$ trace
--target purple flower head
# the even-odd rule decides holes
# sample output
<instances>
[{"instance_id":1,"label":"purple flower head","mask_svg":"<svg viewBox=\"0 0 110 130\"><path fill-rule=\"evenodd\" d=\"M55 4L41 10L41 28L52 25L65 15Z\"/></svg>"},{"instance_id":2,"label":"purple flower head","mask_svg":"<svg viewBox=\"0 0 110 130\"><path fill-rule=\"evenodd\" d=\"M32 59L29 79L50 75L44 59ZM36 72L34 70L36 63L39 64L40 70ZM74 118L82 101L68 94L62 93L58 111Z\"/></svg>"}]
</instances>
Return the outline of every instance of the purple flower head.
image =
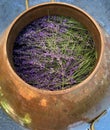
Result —
<instances>
[{"instance_id":1,"label":"purple flower head","mask_svg":"<svg viewBox=\"0 0 110 130\"><path fill-rule=\"evenodd\" d=\"M85 72L86 69L82 70L84 71L79 71L82 66L83 56L87 54L86 53L85 49L89 49L87 53L90 52L91 48L95 48L94 44L90 44L94 41L89 37L87 40L87 30L83 36L82 34L83 28L79 33L77 28L75 32L74 30L75 24L77 25L76 28L81 25L76 21L76 22L70 18L65 17L61 16L45 16L37 19L28 25L21 31L16 39L13 50L13 60L16 71L21 78L26 82L31 85L40 89L44 89L52 91L57 90L67 89L75 84L79 83L80 80L84 79L83 76L87 77L87 73L84 73L80 75L80 72ZM86 37L87 41L86 44L83 43L83 39L84 35ZM92 59L94 53L92 51ZM81 52L80 55L76 53ZM73 33L75 35L70 35ZM84 46L81 48L82 44ZM89 63L91 66L90 62Z\"/></svg>"}]
</instances>

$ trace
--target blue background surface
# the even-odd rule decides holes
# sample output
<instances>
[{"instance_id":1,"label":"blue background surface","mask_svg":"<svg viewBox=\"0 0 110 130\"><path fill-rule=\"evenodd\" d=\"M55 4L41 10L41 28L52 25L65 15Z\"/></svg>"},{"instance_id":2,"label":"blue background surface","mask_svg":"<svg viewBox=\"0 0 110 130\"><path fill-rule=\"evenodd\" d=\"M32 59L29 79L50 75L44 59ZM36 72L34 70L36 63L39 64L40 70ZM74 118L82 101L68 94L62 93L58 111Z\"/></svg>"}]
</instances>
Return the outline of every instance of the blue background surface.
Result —
<instances>
[{"instance_id":1,"label":"blue background surface","mask_svg":"<svg viewBox=\"0 0 110 130\"><path fill-rule=\"evenodd\" d=\"M110 0L56 0L56 1L69 3L77 6L81 8L90 14L108 33L110 36ZM18 15L23 11L25 10L25 0L0 0L0 33L2 33L14 19L17 15ZM27 130L18 124L13 121L9 116L4 113L2 109L0 109L0 130ZM95 130L110 130L110 110L108 110L107 114L100 118L98 122L96 122L95 126ZM85 123L81 124L76 124L76 127L74 128L69 128L69 130L88 130L89 126L89 124L88 123ZM40 3L47 2L47 0L30 0L29 3L30 6L32 6Z\"/></svg>"}]
</instances>

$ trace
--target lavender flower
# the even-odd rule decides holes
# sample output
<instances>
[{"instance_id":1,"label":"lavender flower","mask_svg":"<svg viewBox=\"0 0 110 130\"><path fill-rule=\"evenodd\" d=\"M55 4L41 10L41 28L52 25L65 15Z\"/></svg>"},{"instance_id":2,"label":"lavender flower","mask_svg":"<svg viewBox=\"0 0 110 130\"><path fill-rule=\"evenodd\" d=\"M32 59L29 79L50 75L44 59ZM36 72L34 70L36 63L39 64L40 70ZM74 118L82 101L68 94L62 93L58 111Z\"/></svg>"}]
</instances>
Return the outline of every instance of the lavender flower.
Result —
<instances>
[{"instance_id":1,"label":"lavender flower","mask_svg":"<svg viewBox=\"0 0 110 130\"><path fill-rule=\"evenodd\" d=\"M31 85L40 89L45 89L53 91L56 90L60 90L68 88L83 81L91 72L93 69L95 65L96 57L95 45L89 33L80 23L75 20L71 18L60 16L44 16L44 17L37 19L25 27L20 33L16 39L13 50L13 60L16 72L24 81Z\"/></svg>"}]
</instances>

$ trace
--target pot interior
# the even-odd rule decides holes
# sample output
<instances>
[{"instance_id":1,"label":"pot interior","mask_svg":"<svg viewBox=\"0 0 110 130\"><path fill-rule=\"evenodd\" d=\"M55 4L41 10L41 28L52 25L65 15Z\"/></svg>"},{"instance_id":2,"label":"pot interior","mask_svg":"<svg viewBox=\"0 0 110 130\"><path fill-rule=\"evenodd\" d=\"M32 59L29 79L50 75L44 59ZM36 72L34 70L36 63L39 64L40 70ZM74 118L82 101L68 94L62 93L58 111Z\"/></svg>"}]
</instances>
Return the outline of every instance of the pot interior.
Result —
<instances>
[{"instance_id":1,"label":"pot interior","mask_svg":"<svg viewBox=\"0 0 110 130\"><path fill-rule=\"evenodd\" d=\"M21 30L27 25L36 19L44 16L51 15L55 15L68 16L73 18L78 21L86 27L87 29L91 34L95 43L98 58L97 59L97 64L99 60L102 48L102 45L101 40L100 31L97 27L97 26L95 22L90 16L80 9L76 7L67 4L59 3L46 3L44 4L38 5L29 9L29 10L23 13L15 19L16 20L12 23L10 32L9 33L6 46L7 50L7 55L12 68L15 70L14 68L12 56L13 46L16 38Z\"/></svg>"}]
</instances>

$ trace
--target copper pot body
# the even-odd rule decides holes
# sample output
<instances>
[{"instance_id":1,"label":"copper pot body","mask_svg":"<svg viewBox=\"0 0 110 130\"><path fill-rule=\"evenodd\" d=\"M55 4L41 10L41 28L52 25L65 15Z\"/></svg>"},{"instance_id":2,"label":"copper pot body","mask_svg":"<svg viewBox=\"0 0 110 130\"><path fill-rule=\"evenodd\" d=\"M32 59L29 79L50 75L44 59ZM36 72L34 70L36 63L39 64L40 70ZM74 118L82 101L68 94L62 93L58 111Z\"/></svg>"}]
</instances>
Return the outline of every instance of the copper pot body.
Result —
<instances>
[{"instance_id":1,"label":"copper pot body","mask_svg":"<svg viewBox=\"0 0 110 130\"><path fill-rule=\"evenodd\" d=\"M91 16L81 9L77 7L67 4L58 2L46 3L35 6L24 12L14 20L11 24L5 31L2 35L0 39L0 95L1 105L10 116L15 120L21 124L33 130L68 130L69 126L70 126L76 122L80 121L84 121L88 122L95 118L99 114L104 110L108 108L110 104L110 79L109 81L110 73L110 45L109 36L105 32ZM92 35L95 42L98 56L97 63L95 68L91 74L83 81L79 84L70 88L65 90L55 91L51 91L41 90L33 87L23 81L16 73L14 69L12 57L12 51L14 42L18 34L22 29L25 26L35 19L43 16L48 15L48 11L50 15L58 15L69 16L74 18L83 24L89 30Z\"/></svg>"}]
</instances>

